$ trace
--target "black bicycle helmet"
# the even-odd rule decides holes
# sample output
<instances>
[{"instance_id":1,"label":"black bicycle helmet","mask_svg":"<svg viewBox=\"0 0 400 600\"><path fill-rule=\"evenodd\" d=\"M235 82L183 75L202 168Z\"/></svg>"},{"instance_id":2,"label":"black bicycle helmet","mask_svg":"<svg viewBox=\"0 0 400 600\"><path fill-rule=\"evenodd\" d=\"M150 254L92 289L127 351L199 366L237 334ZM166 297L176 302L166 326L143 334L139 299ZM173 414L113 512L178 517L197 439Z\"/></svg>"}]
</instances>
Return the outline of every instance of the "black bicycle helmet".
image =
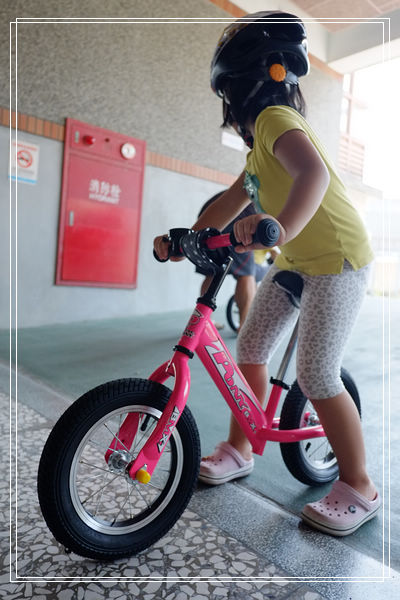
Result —
<instances>
[{"instance_id":1,"label":"black bicycle helmet","mask_svg":"<svg viewBox=\"0 0 400 600\"><path fill-rule=\"evenodd\" d=\"M224 97L224 87L229 79L244 78L262 82L270 81L296 85L298 77L305 75L309 72L309 62L307 52L307 37L304 25L298 17L288 13L277 11L261 11L242 18L226 27L219 41L211 63L211 86L214 92L220 97Z\"/></svg>"}]
</instances>

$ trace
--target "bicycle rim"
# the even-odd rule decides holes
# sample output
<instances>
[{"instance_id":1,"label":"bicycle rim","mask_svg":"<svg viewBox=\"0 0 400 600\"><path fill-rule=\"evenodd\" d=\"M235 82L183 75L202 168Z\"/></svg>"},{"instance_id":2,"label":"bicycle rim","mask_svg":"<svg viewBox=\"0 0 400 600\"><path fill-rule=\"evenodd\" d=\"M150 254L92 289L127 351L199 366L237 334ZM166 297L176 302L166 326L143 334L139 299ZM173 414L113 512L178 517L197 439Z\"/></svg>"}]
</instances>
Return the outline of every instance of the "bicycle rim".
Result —
<instances>
[{"instance_id":1,"label":"bicycle rim","mask_svg":"<svg viewBox=\"0 0 400 600\"><path fill-rule=\"evenodd\" d=\"M307 464L314 469L324 471L333 467L337 464L337 460L332 448L327 438L325 437L318 437L300 441L299 444L300 451L306 464ZM317 414L311 402L307 400L302 411L300 427L314 426L320 424Z\"/></svg>"},{"instance_id":2,"label":"bicycle rim","mask_svg":"<svg viewBox=\"0 0 400 600\"><path fill-rule=\"evenodd\" d=\"M124 535L138 530L148 525L158 517L169 503L178 486L183 468L183 456L182 443L177 428L172 434L149 483L144 485L128 477L129 465L136 457L153 431L162 413L153 407L144 405L133 405L119 408L107 414L88 430L74 453L70 469L69 488L72 503L81 520L91 529L107 535ZM118 431L127 415L132 412L140 413L138 430L130 448L124 447L123 452L115 450L118 439ZM112 460L106 461L105 456L108 449L113 450Z\"/></svg>"}]
</instances>

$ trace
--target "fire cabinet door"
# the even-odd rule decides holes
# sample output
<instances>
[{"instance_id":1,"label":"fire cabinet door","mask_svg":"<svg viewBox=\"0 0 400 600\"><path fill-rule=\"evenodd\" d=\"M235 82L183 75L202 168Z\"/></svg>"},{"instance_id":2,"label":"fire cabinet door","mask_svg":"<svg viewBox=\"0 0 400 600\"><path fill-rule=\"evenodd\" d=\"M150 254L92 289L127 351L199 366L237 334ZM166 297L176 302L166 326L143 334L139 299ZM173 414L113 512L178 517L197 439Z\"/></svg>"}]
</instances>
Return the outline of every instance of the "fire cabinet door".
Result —
<instances>
[{"instance_id":1,"label":"fire cabinet door","mask_svg":"<svg viewBox=\"0 0 400 600\"><path fill-rule=\"evenodd\" d=\"M59 247L57 269L57 283L67 285L78 285L112 287L136 287L145 151L145 142L68 119L67 123L63 178L62 203L60 219Z\"/></svg>"}]
</instances>

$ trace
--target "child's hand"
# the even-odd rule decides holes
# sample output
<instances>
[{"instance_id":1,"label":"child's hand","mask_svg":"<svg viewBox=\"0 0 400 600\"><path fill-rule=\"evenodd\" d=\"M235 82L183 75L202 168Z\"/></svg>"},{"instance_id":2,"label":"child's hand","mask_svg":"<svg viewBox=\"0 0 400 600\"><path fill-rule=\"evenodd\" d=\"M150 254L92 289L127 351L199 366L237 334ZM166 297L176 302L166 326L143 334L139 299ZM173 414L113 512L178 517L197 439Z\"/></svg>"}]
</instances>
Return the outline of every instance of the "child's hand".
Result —
<instances>
[{"instance_id":1,"label":"child's hand","mask_svg":"<svg viewBox=\"0 0 400 600\"><path fill-rule=\"evenodd\" d=\"M266 218L272 219L280 226L281 234L276 246L281 245L284 239L284 230L278 221L272 216L264 214L256 214L237 221L234 225L234 233L236 240L243 245L235 246L235 252L242 253L257 249L265 249L264 245L257 243L253 243L253 237L256 231L258 223Z\"/></svg>"},{"instance_id":2,"label":"child's hand","mask_svg":"<svg viewBox=\"0 0 400 600\"><path fill-rule=\"evenodd\" d=\"M158 257L161 261L165 261L169 259L173 262L183 261L184 257L169 257L170 242L168 240L168 234L163 234L165 235L154 237L153 246L154 250Z\"/></svg>"}]
</instances>

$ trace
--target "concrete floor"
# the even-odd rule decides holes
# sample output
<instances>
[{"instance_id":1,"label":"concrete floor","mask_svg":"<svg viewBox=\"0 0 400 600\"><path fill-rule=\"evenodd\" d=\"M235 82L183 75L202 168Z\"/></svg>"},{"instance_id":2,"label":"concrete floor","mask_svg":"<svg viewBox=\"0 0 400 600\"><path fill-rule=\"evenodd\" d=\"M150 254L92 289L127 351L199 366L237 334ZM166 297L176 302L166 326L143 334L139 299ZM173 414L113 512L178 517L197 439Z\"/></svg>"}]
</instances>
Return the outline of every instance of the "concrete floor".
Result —
<instances>
[{"instance_id":1,"label":"concrete floor","mask_svg":"<svg viewBox=\"0 0 400 600\"><path fill-rule=\"evenodd\" d=\"M395 367L399 358L399 347L396 343L400 313L400 300L386 300L374 297L367 297L347 350L344 364L356 378L361 396L369 469L380 490L385 493L385 505L381 515L350 536L340 540L314 532L302 525L297 516L303 504L326 493L324 489L311 489L296 481L285 468L277 444L269 443L263 457L256 457L256 468L248 478L217 488L199 487L189 507L198 517L299 581L307 581L318 576L319 582L310 582L310 588L325 598L355 600L364 596L362 580L397 574L382 567L388 565L400 572L399 511L400 480L395 460L390 471L389 453L396 458L399 445L400 408L394 405L395 392L398 388L399 374ZM18 331L18 400L53 423L69 403L87 390L107 380L122 377L147 377L157 365L168 358L188 317L188 312L164 315L23 329ZM209 453L217 442L225 437L229 413L199 361L192 362L192 387L189 404L198 424L204 453ZM7 393L9 389L7 367L9 348L9 332L0 332L0 357L4 362L0 370L0 389ZM384 580L385 594L381 585L369 583L368 598L399 597L399 587L390 580ZM222 336L234 354L235 338L226 326ZM240 507L245 504L250 507L251 522L244 520ZM223 309L217 309L216 320L224 320ZM271 366L273 373L279 359L279 351Z\"/></svg>"}]
</instances>

